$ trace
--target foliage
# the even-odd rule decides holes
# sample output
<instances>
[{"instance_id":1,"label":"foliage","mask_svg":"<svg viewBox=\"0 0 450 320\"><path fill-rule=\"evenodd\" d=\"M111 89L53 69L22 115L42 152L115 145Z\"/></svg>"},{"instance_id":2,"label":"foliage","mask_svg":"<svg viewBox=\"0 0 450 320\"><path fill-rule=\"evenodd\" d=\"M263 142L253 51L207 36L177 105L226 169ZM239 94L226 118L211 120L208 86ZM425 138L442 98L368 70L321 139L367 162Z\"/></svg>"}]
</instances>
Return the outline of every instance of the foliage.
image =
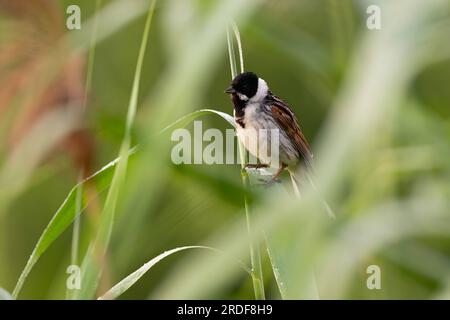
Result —
<instances>
[{"instance_id":1,"label":"foliage","mask_svg":"<svg viewBox=\"0 0 450 320\"><path fill-rule=\"evenodd\" d=\"M321 298L381 299L449 298L450 234L449 198L450 158L450 94L447 88L450 74L450 17L446 0L377 1L382 13L382 30L367 30L366 1L237 1L168 0L163 2L137 1L126 11L127 1L103 1L97 12L93 1L77 1L83 11L83 30L66 33L54 50L40 56L42 80L14 93L13 107L4 107L0 90L0 137L2 141L0 163L0 284L2 297L27 298L64 298L71 243L69 228L76 215L80 215L80 234L77 247L86 258L83 270L91 270L76 298L136 298L216 298L309 298L316 294ZM251 186L242 183L238 165L175 165L170 162L171 131L201 119L204 127L229 128L232 123L230 102L223 92L230 80L229 63L234 74L245 59L245 69L254 71L267 80L272 90L291 104L314 151L317 190L303 189L301 200L293 196L289 176L283 176L283 184L269 187ZM102 168L77 185L79 169L68 160L70 154L53 150L66 144L65 136L79 124L66 114L42 110L42 124L14 148L15 153L4 147L13 120L20 118L17 109L26 114L27 93L43 91L65 64L65 47L83 54L93 45L91 36L97 19L98 27L90 88L83 124L95 140L95 168ZM381 267L382 290L369 290L366 285L369 265ZM238 27L244 51L233 55L237 27L229 29L227 54L227 27L233 19ZM16 42L15 33L0 33L0 44ZM336 214L336 219L329 219L323 207L324 198ZM209 250L189 250L179 255L170 254L186 249L206 247L221 252L213 255ZM0 28L8 30L15 20L0 19ZM0 76L0 84L8 80L9 73ZM37 143L46 142L45 147L36 149ZM259 250L267 245L269 254Z\"/></svg>"}]
</instances>

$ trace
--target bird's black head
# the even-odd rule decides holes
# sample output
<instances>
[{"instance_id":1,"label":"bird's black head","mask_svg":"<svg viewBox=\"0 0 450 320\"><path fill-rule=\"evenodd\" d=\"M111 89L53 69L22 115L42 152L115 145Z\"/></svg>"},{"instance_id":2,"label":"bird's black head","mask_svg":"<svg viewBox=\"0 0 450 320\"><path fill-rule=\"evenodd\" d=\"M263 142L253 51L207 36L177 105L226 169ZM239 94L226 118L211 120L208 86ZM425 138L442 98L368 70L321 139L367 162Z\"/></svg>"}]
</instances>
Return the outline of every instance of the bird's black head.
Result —
<instances>
[{"instance_id":1,"label":"bird's black head","mask_svg":"<svg viewBox=\"0 0 450 320\"><path fill-rule=\"evenodd\" d=\"M259 79L257 75L252 72L245 72L240 74L233 79L229 88L227 88L225 92L231 94L236 94L242 100L248 100L253 97L257 93L258 89L258 81Z\"/></svg>"}]
</instances>

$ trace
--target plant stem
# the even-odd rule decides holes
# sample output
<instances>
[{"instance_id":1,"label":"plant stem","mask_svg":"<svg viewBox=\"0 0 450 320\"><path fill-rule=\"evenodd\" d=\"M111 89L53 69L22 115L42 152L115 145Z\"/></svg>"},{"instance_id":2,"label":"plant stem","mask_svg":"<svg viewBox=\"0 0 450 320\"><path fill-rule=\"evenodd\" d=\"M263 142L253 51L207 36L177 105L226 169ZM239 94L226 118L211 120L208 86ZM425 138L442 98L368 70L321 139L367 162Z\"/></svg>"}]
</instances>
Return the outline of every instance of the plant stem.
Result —
<instances>
[{"instance_id":1,"label":"plant stem","mask_svg":"<svg viewBox=\"0 0 450 320\"><path fill-rule=\"evenodd\" d=\"M126 177L126 172L128 164L129 150L131 146L131 132L136 114L141 76L151 23L155 7L156 0L152 0L149 7L141 42L140 48L133 81L132 90L128 107L124 136L121 145L119 155L120 160L115 168L114 173L103 208L100 219L99 230L84 259L82 271L82 288L77 298L82 299L89 299L94 296L98 286L102 269L106 267L104 263L112 232L118 199Z\"/></svg>"},{"instance_id":2,"label":"plant stem","mask_svg":"<svg viewBox=\"0 0 450 320\"><path fill-rule=\"evenodd\" d=\"M241 178L244 189L244 206L246 217L247 227L249 238L250 256L253 285L254 287L255 299L260 300L265 300L265 295L262 268L260 247L258 242L253 239L257 238L254 236L255 231L252 227L252 219L248 203L247 191L249 187L249 179L245 167L245 150L241 142L238 140L241 168ZM232 78L237 77L237 70L235 57L234 46L228 28L227 29L227 38L230 63ZM238 46L240 61L241 72L244 72L243 52L238 27L233 23L232 27Z\"/></svg>"},{"instance_id":3,"label":"plant stem","mask_svg":"<svg viewBox=\"0 0 450 320\"><path fill-rule=\"evenodd\" d=\"M251 267L252 265L251 273L253 282L255 297L258 300L265 300L265 295L263 277L261 258L261 253L259 243L255 241L254 230L252 227L251 216L249 207L248 203L247 192L249 186L249 182L248 175L244 167L244 162L242 160L245 160L245 151L241 143L239 141L239 151L241 156L241 162L242 166L241 171L241 176L242 182L244 186L244 205L246 217L247 227L249 238L250 253Z\"/></svg>"},{"instance_id":4,"label":"plant stem","mask_svg":"<svg viewBox=\"0 0 450 320\"><path fill-rule=\"evenodd\" d=\"M96 3L94 15L94 23L93 32L90 41L87 68L86 80L83 103L82 107L84 113L87 106L89 93L92 87L92 80L94 65L98 25L98 14L102 0L96 0ZM78 181L79 187L77 190L76 199L75 216L73 224L73 229L71 245L71 265L78 265L78 259L79 241L80 233L80 215L83 192L83 187L81 183L86 173L82 168L79 173ZM74 296L68 289L66 292L66 299L72 299Z\"/></svg>"}]
</instances>

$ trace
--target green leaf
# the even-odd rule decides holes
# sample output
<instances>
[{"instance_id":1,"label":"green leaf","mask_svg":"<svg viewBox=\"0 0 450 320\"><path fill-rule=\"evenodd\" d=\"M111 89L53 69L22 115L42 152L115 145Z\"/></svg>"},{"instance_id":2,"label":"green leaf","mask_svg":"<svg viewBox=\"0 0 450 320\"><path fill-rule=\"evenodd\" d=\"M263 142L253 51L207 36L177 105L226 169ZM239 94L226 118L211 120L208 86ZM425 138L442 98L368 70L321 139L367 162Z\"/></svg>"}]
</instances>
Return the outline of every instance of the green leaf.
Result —
<instances>
[{"instance_id":1,"label":"green leaf","mask_svg":"<svg viewBox=\"0 0 450 320\"><path fill-rule=\"evenodd\" d=\"M119 155L121 160L118 164L115 170L102 212L100 219L99 229L95 238L86 254L82 267L82 288L78 293L78 297L84 299L89 299L95 294L102 269L98 262L102 261L109 245L112 232L118 199L124 184L128 162L129 150L131 146L131 133L134 122L137 107L141 77L146 49L150 31L151 24L156 2L156 0L153 0L150 5L143 33L135 71L127 114L125 133L122 141Z\"/></svg>"},{"instance_id":2,"label":"green leaf","mask_svg":"<svg viewBox=\"0 0 450 320\"><path fill-rule=\"evenodd\" d=\"M261 254L259 244L251 241L250 246L250 258L252 266L252 274L255 296L256 300L261 300L265 299L264 282L262 270ZM231 37L229 28L227 28L227 42L230 65L232 80L237 76L237 71L236 56L233 41ZM248 172L245 168L245 150L243 145L238 138L238 144L241 163L241 178L243 186L247 190L249 186ZM240 70L242 74L244 71L244 67L242 43L240 37L239 29L235 23L232 23L231 27L233 31L238 48L240 63ZM247 226L250 237L254 231L251 225L252 218L250 214L249 205L246 192L244 192L244 205L247 221Z\"/></svg>"},{"instance_id":3,"label":"green leaf","mask_svg":"<svg viewBox=\"0 0 450 320\"><path fill-rule=\"evenodd\" d=\"M26 279L32 269L41 256L48 248L70 225L73 221L76 215L76 196L78 188L84 188L86 184L90 183L96 186L98 192L100 193L107 189L111 183L113 171L120 158L116 158L96 172L91 176L79 184L73 187L41 235L20 276L13 293L13 297L17 297ZM221 117L233 126L235 125L233 117L225 113L210 109L202 109L191 113L179 119L165 128L163 132L183 127L187 125L198 117L213 114ZM81 210L79 214L82 214L87 204L84 198L81 205ZM129 150L128 156L131 157L136 153L136 147Z\"/></svg>"},{"instance_id":4,"label":"green leaf","mask_svg":"<svg viewBox=\"0 0 450 320\"><path fill-rule=\"evenodd\" d=\"M156 264L165 258L173 254L184 250L191 249L206 249L214 251L220 251L214 248L205 246L185 246L183 247L179 247L165 252L157 256L146 263L141 267L126 277L114 286L99 298L99 300L108 300L115 299L130 288L132 286L148 271ZM243 268L247 273L251 274L249 270L240 262L239 262Z\"/></svg>"},{"instance_id":5,"label":"green leaf","mask_svg":"<svg viewBox=\"0 0 450 320\"><path fill-rule=\"evenodd\" d=\"M101 270L96 264L95 255L104 254L100 251L95 250L103 250L108 245L114 217L115 204L117 200L118 190L113 189L111 185L110 192L107 198L104 211L106 212L105 219L100 225L101 226L99 231L101 243L96 243L97 249L94 244L89 248L82 266L83 273L82 288L78 293L77 298L80 299L89 299L94 295ZM173 129L185 126L201 115L215 114L220 116L234 126L234 121L233 117L225 113L219 111L208 109L203 109L187 115L174 122L174 123L165 128L162 132L166 132ZM122 169L125 170L126 167Z\"/></svg>"},{"instance_id":6,"label":"green leaf","mask_svg":"<svg viewBox=\"0 0 450 320\"><path fill-rule=\"evenodd\" d=\"M183 127L187 125L194 120L200 116L206 115L213 114L217 115L221 117L234 127L235 127L235 123L234 118L230 115L226 113L218 111L211 109L202 109L193 112L179 119L165 128L163 129L161 133L178 128Z\"/></svg>"},{"instance_id":7,"label":"green leaf","mask_svg":"<svg viewBox=\"0 0 450 320\"><path fill-rule=\"evenodd\" d=\"M292 226L284 226L283 229L277 230L265 238L267 251L270 261L275 279L282 299L300 299L315 300L319 299L319 295L313 268L303 261L300 263L294 260L300 255L302 259L305 259L298 247L299 240L296 231L297 226L295 224ZM304 275L296 282L298 272Z\"/></svg>"},{"instance_id":8,"label":"green leaf","mask_svg":"<svg viewBox=\"0 0 450 320\"><path fill-rule=\"evenodd\" d=\"M24 269L21 274L13 292L13 297L17 298L25 280L33 267L40 257L48 248L68 227L72 222L77 214L76 209L77 205L76 200L77 189L89 183L95 185L99 193L105 190L110 184L112 177L113 169L117 164L119 159L115 159L88 178L71 189L68 195L47 226L44 230L33 250L28 260ZM80 215L87 206L86 199L82 198L81 209ZM134 150L130 150L130 154L134 154Z\"/></svg>"}]
</instances>

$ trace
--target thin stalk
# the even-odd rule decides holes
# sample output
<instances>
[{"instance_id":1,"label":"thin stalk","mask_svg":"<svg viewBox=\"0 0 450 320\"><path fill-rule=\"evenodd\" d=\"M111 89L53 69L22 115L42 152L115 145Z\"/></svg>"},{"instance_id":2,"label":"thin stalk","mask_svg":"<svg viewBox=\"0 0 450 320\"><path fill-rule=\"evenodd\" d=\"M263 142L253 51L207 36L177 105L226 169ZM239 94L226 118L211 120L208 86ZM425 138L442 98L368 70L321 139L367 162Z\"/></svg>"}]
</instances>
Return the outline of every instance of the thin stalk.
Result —
<instances>
[{"instance_id":1,"label":"thin stalk","mask_svg":"<svg viewBox=\"0 0 450 320\"><path fill-rule=\"evenodd\" d=\"M255 231L252 227L252 221L248 202L247 191L249 187L249 180L248 175L245 169L245 150L241 142L238 140L241 168L241 177L245 192L244 193L244 207L246 216L247 228L250 240L249 243L250 257L252 269L251 272L253 282L255 297L258 300L265 300L265 295L263 277L260 246L258 242L253 240ZM237 68L235 58L234 45L230 35L229 29L227 27L227 38L228 48L232 78L237 77ZM244 72L243 51L238 28L233 22L232 27L237 42L240 60L240 66L241 72Z\"/></svg>"},{"instance_id":2,"label":"thin stalk","mask_svg":"<svg viewBox=\"0 0 450 320\"><path fill-rule=\"evenodd\" d=\"M78 257L79 237L80 223L79 214L81 210L82 195L83 191L82 185L79 185L81 186L77 189L76 200L76 209L77 215L74 221L74 222L71 247L71 264L74 265L78 264Z\"/></svg>"},{"instance_id":3,"label":"thin stalk","mask_svg":"<svg viewBox=\"0 0 450 320\"><path fill-rule=\"evenodd\" d=\"M99 12L102 0L96 0L96 6L94 14L94 19L93 30L92 35L90 41L88 57L88 64L86 78L86 83L84 99L83 105L83 109L86 109L87 105L88 95L91 90L92 86L92 82L94 66L97 39L98 27L98 12Z\"/></svg>"},{"instance_id":4,"label":"thin stalk","mask_svg":"<svg viewBox=\"0 0 450 320\"><path fill-rule=\"evenodd\" d=\"M295 196L299 199L301 199L301 194L299 189L299 185L298 187L297 182L293 173L291 172L289 172L290 177Z\"/></svg>"},{"instance_id":5,"label":"thin stalk","mask_svg":"<svg viewBox=\"0 0 450 320\"><path fill-rule=\"evenodd\" d=\"M243 53L242 46L239 29L238 29L237 25L233 22L232 24L232 28L238 45L238 49L239 57L240 61L241 73L243 73L245 69L244 66ZM234 58L234 55L233 56Z\"/></svg>"},{"instance_id":6,"label":"thin stalk","mask_svg":"<svg viewBox=\"0 0 450 320\"><path fill-rule=\"evenodd\" d=\"M71 246L71 265L78 265L79 242L80 226L80 214L82 206L83 189L83 185L79 183L79 186L76 191L75 210L75 216L73 224L73 228ZM66 288L66 300L70 300L74 299L74 289L70 289ZM82 181L82 170L80 170L80 174L78 178L78 182Z\"/></svg>"},{"instance_id":7,"label":"thin stalk","mask_svg":"<svg viewBox=\"0 0 450 320\"><path fill-rule=\"evenodd\" d=\"M104 264L104 260L111 237L116 209L119 196L125 180L128 163L129 150L131 146L131 133L137 108L138 99L141 76L151 23L155 7L156 0L152 0L149 8L139 51L128 109L124 136L121 145L119 155L120 160L117 164L101 215L98 233L87 254L83 263L83 275L82 288L78 298L85 299L90 299L96 292ZM102 261L95 261L94 258L100 257Z\"/></svg>"},{"instance_id":8,"label":"thin stalk","mask_svg":"<svg viewBox=\"0 0 450 320\"><path fill-rule=\"evenodd\" d=\"M82 108L84 112L87 108L88 96L92 86L92 81L94 65L97 36L98 24L98 14L102 0L96 0L96 5L94 15L94 23L92 35L90 41L88 57L85 89ZM72 239L71 244L71 265L78 265L78 260L80 225L80 215L82 199L84 190L81 183L85 174L81 168L78 178L78 184L81 186L77 189L76 200L76 207L75 205L76 214L73 225ZM73 299L74 295L67 289L66 294L66 299Z\"/></svg>"}]
</instances>

